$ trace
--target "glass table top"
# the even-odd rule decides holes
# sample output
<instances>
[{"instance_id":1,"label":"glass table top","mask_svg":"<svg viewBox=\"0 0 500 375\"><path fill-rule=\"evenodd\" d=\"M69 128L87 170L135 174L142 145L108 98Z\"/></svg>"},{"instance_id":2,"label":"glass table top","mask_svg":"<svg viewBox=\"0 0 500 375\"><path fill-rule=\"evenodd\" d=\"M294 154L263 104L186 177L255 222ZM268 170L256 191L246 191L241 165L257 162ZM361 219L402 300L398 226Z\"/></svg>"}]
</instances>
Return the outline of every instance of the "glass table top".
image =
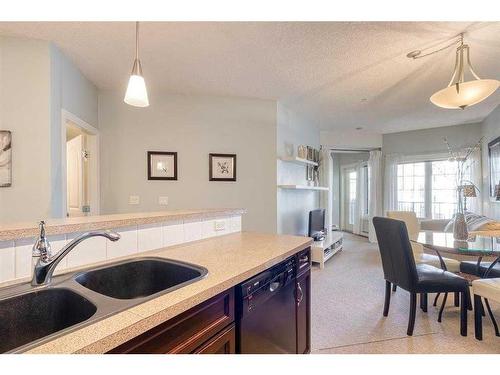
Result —
<instances>
[{"instance_id":1,"label":"glass table top","mask_svg":"<svg viewBox=\"0 0 500 375\"><path fill-rule=\"evenodd\" d=\"M439 232L421 231L416 241L426 247L445 252L467 255L476 255L480 256L485 255L500 255L500 237L476 236L471 235L467 241L458 241L453 238L453 233L447 232Z\"/></svg>"}]
</instances>

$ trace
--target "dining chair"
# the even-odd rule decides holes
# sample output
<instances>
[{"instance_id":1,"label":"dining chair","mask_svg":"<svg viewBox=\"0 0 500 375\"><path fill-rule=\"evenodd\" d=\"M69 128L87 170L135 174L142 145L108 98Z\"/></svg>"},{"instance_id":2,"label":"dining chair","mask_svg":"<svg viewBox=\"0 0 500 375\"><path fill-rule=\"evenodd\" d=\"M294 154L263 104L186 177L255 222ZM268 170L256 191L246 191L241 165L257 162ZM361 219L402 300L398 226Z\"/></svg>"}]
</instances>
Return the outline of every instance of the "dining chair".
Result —
<instances>
[{"instance_id":1,"label":"dining chair","mask_svg":"<svg viewBox=\"0 0 500 375\"><path fill-rule=\"evenodd\" d=\"M412 250L406 225L404 221L383 217L374 217L373 222L375 229L382 261L384 276L386 283L385 298L383 315L388 317L391 293L391 283L410 293L410 308L407 335L412 336L415 322L417 293L425 296L429 293L438 293L457 292L461 294L460 313L460 332L462 336L467 336L467 309L469 294L468 282L461 277L452 273L427 264L416 264Z\"/></svg>"},{"instance_id":2,"label":"dining chair","mask_svg":"<svg viewBox=\"0 0 500 375\"><path fill-rule=\"evenodd\" d=\"M481 262L478 270L477 261L462 261L460 265L460 270L461 272L477 276L483 278L485 277L486 272L490 269L488 273L487 278L500 278L500 262L493 264L493 268L491 266L493 262Z\"/></svg>"},{"instance_id":3,"label":"dining chair","mask_svg":"<svg viewBox=\"0 0 500 375\"><path fill-rule=\"evenodd\" d=\"M482 298L484 298L489 315L493 323L496 336L500 336L499 329L497 323L490 307L489 300L500 302L500 278L488 278L486 279L480 279L472 281L472 286L474 297L474 310L475 332L475 338L482 341L482 311L483 309Z\"/></svg>"}]
</instances>

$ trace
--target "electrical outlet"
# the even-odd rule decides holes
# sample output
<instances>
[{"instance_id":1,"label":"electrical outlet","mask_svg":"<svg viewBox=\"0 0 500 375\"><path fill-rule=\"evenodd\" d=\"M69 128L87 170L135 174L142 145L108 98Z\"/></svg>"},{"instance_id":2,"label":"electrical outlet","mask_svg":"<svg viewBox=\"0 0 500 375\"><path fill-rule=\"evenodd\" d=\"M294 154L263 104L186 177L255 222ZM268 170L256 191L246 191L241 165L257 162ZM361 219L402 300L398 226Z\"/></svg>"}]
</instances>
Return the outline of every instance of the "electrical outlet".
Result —
<instances>
[{"instance_id":1,"label":"electrical outlet","mask_svg":"<svg viewBox=\"0 0 500 375\"><path fill-rule=\"evenodd\" d=\"M159 200L158 201L159 205L166 206L168 205L168 196L159 196Z\"/></svg>"},{"instance_id":2,"label":"electrical outlet","mask_svg":"<svg viewBox=\"0 0 500 375\"><path fill-rule=\"evenodd\" d=\"M140 197L136 195L130 195L129 198L129 205L136 205L140 204Z\"/></svg>"},{"instance_id":3,"label":"electrical outlet","mask_svg":"<svg viewBox=\"0 0 500 375\"><path fill-rule=\"evenodd\" d=\"M215 220L214 225L214 230L217 231L222 231L226 229L226 221L224 220Z\"/></svg>"}]
</instances>

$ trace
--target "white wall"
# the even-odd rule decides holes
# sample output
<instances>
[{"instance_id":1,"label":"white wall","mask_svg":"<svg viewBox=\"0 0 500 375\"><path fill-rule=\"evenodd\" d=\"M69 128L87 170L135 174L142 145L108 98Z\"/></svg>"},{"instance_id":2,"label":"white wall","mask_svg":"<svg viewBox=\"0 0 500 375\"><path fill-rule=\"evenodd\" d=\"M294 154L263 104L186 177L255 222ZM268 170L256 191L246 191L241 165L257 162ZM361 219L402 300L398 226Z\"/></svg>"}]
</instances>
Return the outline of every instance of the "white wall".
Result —
<instances>
[{"instance_id":1,"label":"white wall","mask_svg":"<svg viewBox=\"0 0 500 375\"><path fill-rule=\"evenodd\" d=\"M50 92L50 81L49 77L50 67L49 48L46 42L18 38L0 37L1 64L0 107L1 118L0 129L12 131L12 187L0 188L0 221L9 221L32 220L49 217L50 213L50 112L49 104Z\"/></svg>"},{"instance_id":2,"label":"white wall","mask_svg":"<svg viewBox=\"0 0 500 375\"><path fill-rule=\"evenodd\" d=\"M349 149L370 149L382 147L382 134L371 132L367 130L343 130L335 131L320 131L320 139L321 145L340 149L344 148Z\"/></svg>"},{"instance_id":3,"label":"white wall","mask_svg":"<svg viewBox=\"0 0 500 375\"><path fill-rule=\"evenodd\" d=\"M474 145L478 142L481 136L481 123L468 124L426 129L404 132L383 134L383 147L382 149L385 154L398 153L405 155L419 154L439 152L447 152L447 147L442 138L446 137L452 147L457 148Z\"/></svg>"},{"instance_id":4,"label":"white wall","mask_svg":"<svg viewBox=\"0 0 500 375\"><path fill-rule=\"evenodd\" d=\"M283 234L307 235L308 229L308 212L319 207L319 192L315 191L282 189L278 189L277 198L278 226L278 233ZM304 118L298 113L287 107L282 104L278 103L277 120L277 151L278 157L287 156L289 149L293 149L296 155L298 145L308 145L319 149L320 143L318 126ZM306 170L305 166L295 164L281 161L277 161L278 165L277 174L277 178L278 184L306 184Z\"/></svg>"},{"instance_id":5,"label":"white wall","mask_svg":"<svg viewBox=\"0 0 500 375\"><path fill-rule=\"evenodd\" d=\"M265 100L204 96L170 95L150 92L151 107L141 109L128 106L123 101L123 92L100 92L99 99L99 124L101 135L101 213L144 211L166 209L158 204L158 196L169 196L168 209L187 208L237 207L248 209L248 213L243 216L243 229L270 232L276 232L276 101ZM147 181L147 150L154 151L178 151L178 181ZM208 153L237 153L237 182L209 182ZM140 205L128 205L129 195L140 195Z\"/></svg>"},{"instance_id":6,"label":"white wall","mask_svg":"<svg viewBox=\"0 0 500 375\"><path fill-rule=\"evenodd\" d=\"M54 45L50 43L50 74L51 94L50 98L51 126L51 217L63 217L66 213L66 194L62 189L65 172L66 164L61 162L62 149L64 142L61 138L62 118L62 109L66 110L84 121L97 128L98 126L98 90L61 51Z\"/></svg>"},{"instance_id":7,"label":"white wall","mask_svg":"<svg viewBox=\"0 0 500 375\"><path fill-rule=\"evenodd\" d=\"M483 213L487 216L500 220L500 202L492 201L489 197L489 174L488 151L487 143L500 136L500 105L482 122L482 134L484 137L482 153L483 151L483 161L482 165L483 171L483 183L482 187L483 195Z\"/></svg>"}]
</instances>

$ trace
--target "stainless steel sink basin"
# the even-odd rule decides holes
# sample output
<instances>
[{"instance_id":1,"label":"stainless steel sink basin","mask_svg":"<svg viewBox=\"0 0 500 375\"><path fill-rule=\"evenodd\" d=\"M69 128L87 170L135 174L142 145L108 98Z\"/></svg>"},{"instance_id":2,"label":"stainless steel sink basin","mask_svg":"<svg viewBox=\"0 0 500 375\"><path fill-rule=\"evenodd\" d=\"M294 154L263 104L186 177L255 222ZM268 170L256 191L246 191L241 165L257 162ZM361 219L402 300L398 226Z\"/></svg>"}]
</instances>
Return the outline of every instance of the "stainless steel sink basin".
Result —
<instances>
[{"instance_id":1,"label":"stainless steel sink basin","mask_svg":"<svg viewBox=\"0 0 500 375\"><path fill-rule=\"evenodd\" d=\"M0 289L0 353L9 352L22 352L53 338L97 321L174 290L203 278L208 272L205 268L178 261L154 257L143 257L121 261L95 268L55 276L50 285L35 289L28 283L20 284Z\"/></svg>"},{"instance_id":2,"label":"stainless steel sink basin","mask_svg":"<svg viewBox=\"0 0 500 375\"><path fill-rule=\"evenodd\" d=\"M110 266L106 266L79 274L74 280L84 287L103 295L118 299L133 299L146 297L161 292L171 291L193 282L205 276L207 272L204 268L172 260L165 260L157 258L141 259L127 261Z\"/></svg>"},{"instance_id":3,"label":"stainless steel sink basin","mask_svg":"<svg viewBox=\"0 0 500 375\"><path fill-rule=\"evenodd\" d=\"M63 288L51 288L32 292L11 297L0 301L0 354L57 332L87 320L96 313L97 307L91 302L76 292Z\"/></svg>"}]
</instances>

